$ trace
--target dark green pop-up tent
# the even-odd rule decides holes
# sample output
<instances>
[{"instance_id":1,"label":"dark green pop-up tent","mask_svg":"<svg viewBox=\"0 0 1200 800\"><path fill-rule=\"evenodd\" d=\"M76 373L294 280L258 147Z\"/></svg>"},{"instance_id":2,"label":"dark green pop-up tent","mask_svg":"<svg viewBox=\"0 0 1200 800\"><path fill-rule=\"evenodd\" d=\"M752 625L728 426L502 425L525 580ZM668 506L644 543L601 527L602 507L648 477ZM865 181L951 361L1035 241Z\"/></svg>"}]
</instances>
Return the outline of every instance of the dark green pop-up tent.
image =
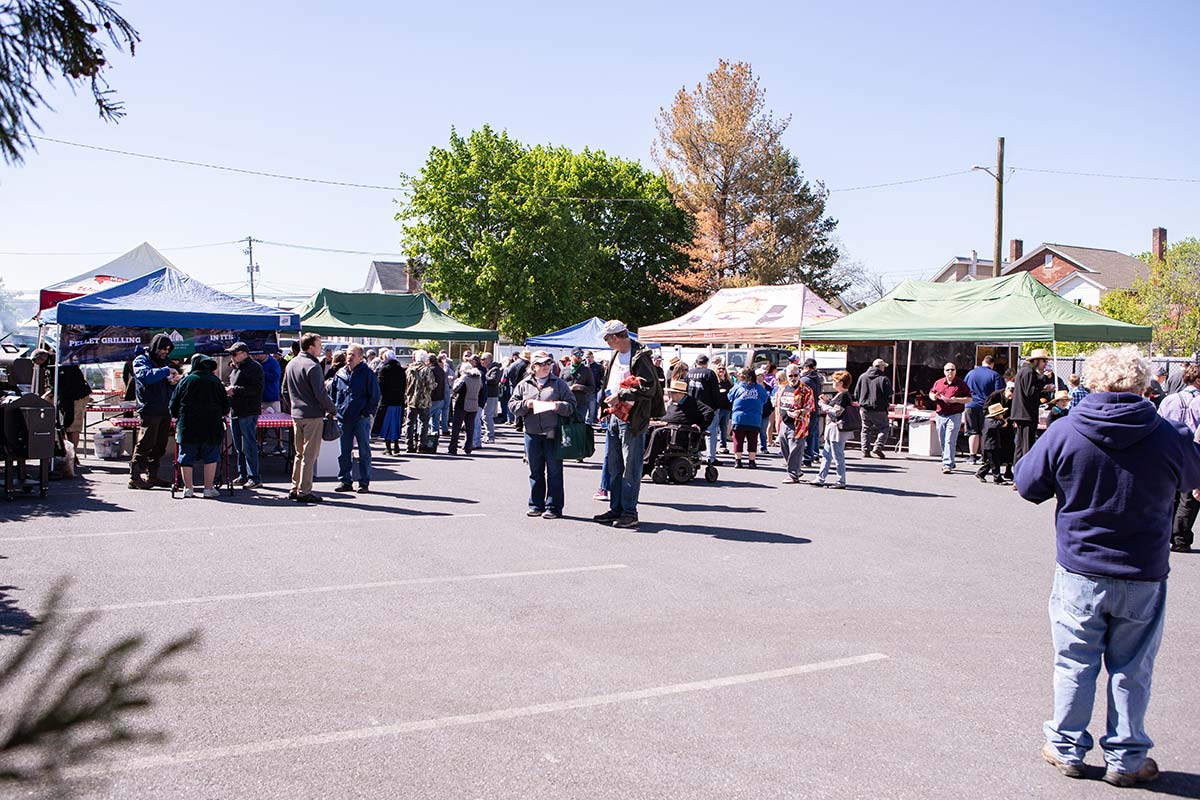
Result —
<instances>
[{"instance_id":1,"label":"dark green pop-up tent","mask_svg":"<svg viewBox=\"0 0 1200 800\"><path fill-rule=\"evenodd\" d=\"M497 331L473 327L460 322L438 309L432 300L424 294L387 294L339 292L322 288L297 310L301 319L301 327L304 332L351 337L355 336L392 339L430 339L473 342L497 341Z\"/></svg>"},{"instance_id":2,"label":"dark green pop-up tent","mask_svg":"<svg viewBox=\"0 0 1200 800\"><path fill-rule=\"evenodd\" d=\"M908 402L913 341L975 341L1014 342L1050 340L1057 369L1057 341L1150 343L1153 328L1123 323L1078 305L1055 294L1026 271L1004 277L951 283L906 280L878 301L845 317L801 329L800 342L829 343L908 342L904 396ZM901 438L906 418L901 420Z\"/></svg>"},{"instance_id":3,"label":"dark green pop-up tent","mask_svg":"<svg viewBox=\"0 0 1200 800\"><path fill-rule=\"evenodd\" d=\"M803 328L800 338L807 342L944 341L1025 341L1150 342L1153 329L1117 321L1058 296L1025 271L1005 277L952 283L905 281L880 300L843 318Z\"/></svg>"}]
</instances>

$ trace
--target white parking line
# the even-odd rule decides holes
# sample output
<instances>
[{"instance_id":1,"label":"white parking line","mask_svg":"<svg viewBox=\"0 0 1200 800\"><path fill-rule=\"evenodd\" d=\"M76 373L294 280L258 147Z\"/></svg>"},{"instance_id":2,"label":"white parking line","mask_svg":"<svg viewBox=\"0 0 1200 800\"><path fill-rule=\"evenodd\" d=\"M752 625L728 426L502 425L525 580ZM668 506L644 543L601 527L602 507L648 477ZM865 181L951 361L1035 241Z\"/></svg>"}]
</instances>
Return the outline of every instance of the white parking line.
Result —
<instances>
[{"instance_id":1,"label":"white parking line","mask_svg":"<svg viewBox=\"0 0 1200 800\"><path fill-rule=\"evenodd\" d=\"M66 770L67 777L85 777L166 767L220 759L228 759L315 746L373 739L460 726L510 720L584 708L589 708L748 684L853 666L888 659L884 654L872 653L857 656L779 669L579 698L477 713L386 725L281 738L136 758Z\"/></svg>"},{"instance_id":2,"label":"white parking line","mask_svg":"<svg viewBox=\"0 0 1200 800\"><path fill-rule=\"evenodd\" d=\"M226 601L236 601L311 594L355 591L359 590L445 583L480 581L625 569L628 565L620 564L571 567L528 571L404 579L400 580L276 590L146 601L66 609L63 613L75 614L210 603Z\"/></svg>"},{"instance_id":3,"label":"white parking line","mask_svg":"<svg viewBox=\"0 0 1200 800\"><path fill-rule=\"evenodd\" d=\"M197 532L220 532L228 530L237 530L293 526L306 523L324 521L316 517L307 517L302 519L276 520L228 525L180 527L115 531L88 532L19 537L0 538L0 542L6 543L63 539L77 539L119 537L143 534L150 535ZM469 514L405 515L404 519L419 519L436 520L470 518L487 516L482 513ZM388 520L396 520L398 516L391 514L379 514L352 517L353 523Z\"/></svg>"}]
</instances>

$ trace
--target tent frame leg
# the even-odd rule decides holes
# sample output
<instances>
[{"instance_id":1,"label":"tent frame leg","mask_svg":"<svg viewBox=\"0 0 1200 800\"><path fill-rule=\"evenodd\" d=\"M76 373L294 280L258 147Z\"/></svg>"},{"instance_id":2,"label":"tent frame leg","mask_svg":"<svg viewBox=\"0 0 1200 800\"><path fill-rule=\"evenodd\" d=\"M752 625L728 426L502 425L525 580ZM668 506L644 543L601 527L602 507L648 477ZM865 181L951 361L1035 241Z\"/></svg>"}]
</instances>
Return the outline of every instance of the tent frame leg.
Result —
<instances>
[{"instance_id":1,"label":"tent frame leg","mask_svg":"<svg viewBox=\"0 0 1200 800\"><path fill-rule=\"evenodd\" d=\"M908 344L905 377L905 388L903 400L904 413L901 419L900 432L895 448L896 454L901 451L907 418L910 412L908 401L910 394L911 363L913 342L909 339ZM898 341L894 347L894 352L898 347Z\"/></svg>"}]
</instances>

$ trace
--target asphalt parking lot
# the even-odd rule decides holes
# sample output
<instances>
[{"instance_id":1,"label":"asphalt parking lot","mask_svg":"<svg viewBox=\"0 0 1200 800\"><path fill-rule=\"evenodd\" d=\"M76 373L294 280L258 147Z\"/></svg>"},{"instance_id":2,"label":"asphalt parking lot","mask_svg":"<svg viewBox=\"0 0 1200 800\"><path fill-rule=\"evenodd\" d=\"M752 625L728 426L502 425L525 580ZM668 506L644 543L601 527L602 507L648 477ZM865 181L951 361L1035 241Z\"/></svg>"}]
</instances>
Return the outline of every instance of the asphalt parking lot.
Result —
<instances>
[{"instance_id":1,"label":"asphalt parking lot","mask_svg":"<svg viewBox=\"0 0 1200 800\"><path fill-rule=\"evenodd\" d=\"M593 524L599 461L567 465L565 520L526 518L527 482L515 433L472 457L377 457L372 495L333 495L331 481L317 485L328 501L316 507L289 503L280 466L268 467L266 488L216 500L172 500L166 491L130 492L122 470L97 461L82 479L53 483L49 499L21 498L0 507L0 658L12 650L58 577L70 576L70 612L97 611L100 640L139 630L157 642L198 627L202 646L180 659L187 683L164 687L145 722L168 731L167 742L123 749L74 774L81 798L715 798L1108 797L1121 791L1099 782L1099 754L1092 780L1068 781L1040 760L1041 724L1049 712L1051 653L1045 607L1055 562L1051 507L1028 505L1006 488L980 484L966 470L944 477L933 460L849 458L850 491L782 485L777 455L756 471L723 468L718 484L643 485L639 533ZM1195 662L1200 650L1200 554L1173 557L1167 624L1148 723L1163 776L1151 790L1200 798ZM1103 731L1104 700L1099 698L1092 731Z\"/></svg>"}]
</instances>

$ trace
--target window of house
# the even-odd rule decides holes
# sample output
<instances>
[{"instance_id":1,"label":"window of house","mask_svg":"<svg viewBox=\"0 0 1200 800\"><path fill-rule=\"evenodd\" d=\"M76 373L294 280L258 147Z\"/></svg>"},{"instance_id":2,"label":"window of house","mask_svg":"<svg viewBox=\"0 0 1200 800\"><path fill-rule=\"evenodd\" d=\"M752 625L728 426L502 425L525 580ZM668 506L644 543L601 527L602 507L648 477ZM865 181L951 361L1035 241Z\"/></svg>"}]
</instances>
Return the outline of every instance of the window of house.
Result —
<instances>
[{"instance_id":1,"label":"window of house","mask_svg":"<svg viewBox=\"0 0 1200 800\"><path fill-rule=\"evenodd\" d=\"M1044 264L1045 268L1050 268L1053 263L1053 255L1050 253L1045 253Z\"/></svg>"}]
</instances>

